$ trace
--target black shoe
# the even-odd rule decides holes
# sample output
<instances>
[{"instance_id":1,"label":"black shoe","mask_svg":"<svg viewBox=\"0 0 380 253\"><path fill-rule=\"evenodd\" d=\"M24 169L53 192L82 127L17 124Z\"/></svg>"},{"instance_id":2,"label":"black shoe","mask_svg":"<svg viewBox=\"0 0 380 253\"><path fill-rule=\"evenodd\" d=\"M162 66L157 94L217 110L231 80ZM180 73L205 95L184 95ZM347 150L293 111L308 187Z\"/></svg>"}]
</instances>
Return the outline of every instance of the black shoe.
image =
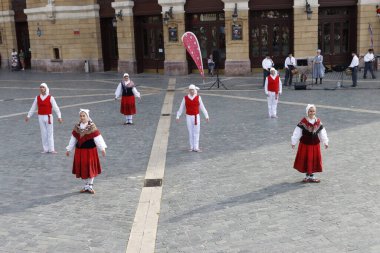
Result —
<instances>
[{"instance_id":1,"label":"black shoe","mask_svg":"<svg viewBox=\"0 0 380 253\"><path fill-rule=\"evenodd\" d=\"M376 79L376 77L372 77L372 79Z\"/></svg>"},{"instance_id":2,"label":"black shoe","mask_svg":"<svg viewBox=\"0 0 380 253\"><path fill-rule=\"evenodd\" d=\"M351 87L356 87L356 85L351 85Z\"/></svg>"},{"instance_id":3,"label":"black shoe","mask_svg":"<svg viewBox=\"0 0 380 253\"><path fill-rule=\"evenodd\" d=\"M367 78L363 76L363 79L365 79Z\"/></svg>"}]
</instances>

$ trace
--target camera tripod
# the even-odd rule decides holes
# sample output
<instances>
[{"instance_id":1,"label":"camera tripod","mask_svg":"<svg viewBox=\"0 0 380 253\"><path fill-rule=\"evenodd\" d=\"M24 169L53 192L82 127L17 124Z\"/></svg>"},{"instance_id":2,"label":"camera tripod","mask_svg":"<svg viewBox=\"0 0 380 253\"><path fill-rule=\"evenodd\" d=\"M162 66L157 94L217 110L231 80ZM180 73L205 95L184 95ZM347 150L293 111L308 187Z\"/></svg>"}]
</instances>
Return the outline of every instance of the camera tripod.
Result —
<instances>
[{"instance_id":1,"label":"camera tripod","mask_svg":"<svg viewBox=\"0 0 380 253\"><path fill-rule=\"evenodd\" d=\"M210 90L213 86L217 85L218 90L219 89L221 85L224 89L228 90L228 89L223 83L220 79L219 76L219 69L216 69L216 80L208 89Z\"/></svg>"}]
</instances>

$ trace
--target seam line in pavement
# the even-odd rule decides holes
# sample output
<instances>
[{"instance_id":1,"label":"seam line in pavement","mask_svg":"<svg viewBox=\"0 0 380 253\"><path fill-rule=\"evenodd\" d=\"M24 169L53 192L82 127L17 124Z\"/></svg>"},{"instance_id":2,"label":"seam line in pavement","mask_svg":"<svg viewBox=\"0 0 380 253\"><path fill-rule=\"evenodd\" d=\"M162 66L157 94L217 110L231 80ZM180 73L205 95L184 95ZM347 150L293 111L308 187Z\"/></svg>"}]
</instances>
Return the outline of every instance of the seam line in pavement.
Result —
<instances>
[{"instance_id":1,"label":"seam line in pavement","mask_svg":"<svg viewBox=\"0 0 380 253\"><path fill-rule=\"evenodd\" d=\"M336 110L347 111L363 113L378 114L380 114L380 111L371 110L365 109L358 109L341 107L316 104L315 105L319 108L331 109ZM202 95L207 96L212 96L229 98L233 98L243 100L249 100L259 102L263 102L267 103L267 99L252 98L246 97L236 96L226 95L216 94L212 94L202 93ZM301 106L305 107L306 103L293 102L285 101L280 101L277 103L281 104L292 105Z\"/></svg>"},{"instance_id":2,"label":"seam line in pavement","mask_svg":"<svg viewBox=\"0 0 380 253\"><path fill-rule=\"evenodd\" d=\"M162 182L164 175L168 142L171 117L165 116L172 113L176 79L170 77L168 86L156 132L146 172L144 186L141 193L134 220L127 245L126 253L154 253L155 247L158 223L160 213L160 209L162 194ZM150 184L154 181L153 185Z\"/></svg>"},{"instance_id":3,"label":"seam line in pavement","mask_svg":"<svg viewBox=\"0 0 380 253\"><path fill-rule=\"evenodd\" d=\"M108 102L116 100L114 98L112 99L100 100L98 101L82 103L69 105L63 106L59 106L60 109L69 108L77 106L87 105L94 104L102 103L107 102ZM27 115L29 111L25 112L17 113L13 114L5 115L0 116L0 119L8 118L23 115ZM149 94L140 95L143 96L154 95L158 93L147 93Z\"/></svg>"}]
</instances>

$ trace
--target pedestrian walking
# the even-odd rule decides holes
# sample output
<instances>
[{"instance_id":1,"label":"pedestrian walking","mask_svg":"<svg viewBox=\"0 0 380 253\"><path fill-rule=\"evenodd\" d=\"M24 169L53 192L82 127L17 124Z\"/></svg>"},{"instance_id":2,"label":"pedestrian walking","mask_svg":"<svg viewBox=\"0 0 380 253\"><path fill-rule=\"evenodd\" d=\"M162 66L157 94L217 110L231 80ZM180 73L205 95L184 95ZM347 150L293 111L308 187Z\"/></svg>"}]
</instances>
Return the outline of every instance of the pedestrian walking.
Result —
<instances>
[{"instance_id":1,"label":"pedestrian walking","mask_svg":"<svg viewBox=\"0 0 380 253\"><path fill-rule=\"evenodd\" d=\"M287 58L285 60L285 65L284 63L285 71L285 75L284 86L291 86L292 84L293 72L292 72L296 67L296 61L292 54L293 53L289 53Z\"/></svg>"},{"instance_id":2,"label":"pedestrian walking","mask_svg":"<svg viewBox=\"0 0 380 253\"><path fill-rule=\"evenodd\" d=\"M282 84L280 78L280 77L277 72L274 68L270 68L270 75L266 78L265 83L265 93L267 96L269 118L278 118L277 113L277 106L279 98L279 96L282 92Z\"/></svg>"},{"instance_id":3,"label":"pedestrian walking","mask_svg":"<svg viewBox=\"0 0 380 253\"><path fill-rule=\"evenodd\" d=\"M322 172L322 159L320 147L321 140L327 150L329 139L328 141L327 133L320 119L316 117L316 106L312 104L308 104L306 108L306 116L299 122L294 131L291 140L292 148L294 149L296 144L299 142L297 153L294 163L294 169L295 169L302 173L306 173L306 176L303 180L303 182L319 183L321 181L315 177L314 173Z\"/></svg>"},{"instance_id":4,"label":"pedestrian walking","mask_svg":"<svg viewBox=\"0 0 380 253\"><path fill-rule=\"evenodd\" d=\"M366 79L367 75L367 71L369 70L372 76L372 79L376 79L376 76L374 75L373 68L373 63L375 60L376 59L374 53L373 49L368 49L368 52L365 54L364 59L364 63L365 63L363 79Z\"/></svg>"},{"instance_id":5,"label":"pedestrian walking","mask_svg":"<svg viewBox=\"0 0 380 253\"><path fill-rule=\"evenodd\" d=\"M40 90L40 95L35 98L33 103L25 119L27 123L31 117L34 113L37 108L38 112L38 118L40 127L41 135L43 150L41 153L50 153L55 154L57 153L54 147L53 121L52 109L54 110L58 118L58 122L61 123L63 122L60 110L53 96L50 95L48 87L46 83L42 83L39 88Z\"/></svg>"},{"instance_id":6,"label":"pedestrian walking","mask_svg":"<svg viewBox=\"0 0 380 253\"><path fill-rule=\"evenodd\" d=\"M325 68L323 64L323 56L321 55L321 51L319 48L316 52L316 55L313 60L313 77L315 80L315 84L317 84L318 79L320 80L320 84L322 84L322 80L324 76L325 72Z\"/></svg>"},{"instance_id":7,"label":"pedestrian walking","mask_svg":"<svg viewBox=\"0 0 380 253\"><path fill-rule=\"evenodd\" d=\"M19 57L22 70L25 70L25 54L21 48L19 52Z\"/></svg>"},{"instance_id":8,"label":"pedestrian walking","mask_svg":"<svg viewBox=\"0 0 380 253\"><path fill-rule=\"evenodd\" d=\"M80 192L88 192L95 195L95 191L93 187L94 179L97 175L101 174L102 170L99 159L97 148L102 152L103 158L106 154L106 150L107 146L100 132L90 117L88 109L80 109L79 114L79 123L75 124L68 146L66 148L66 156L69 156L70 152L75 148L74 158L73 163L72 174L76 175L76 178L82 178L84 185Z\"/></svg>"},{"instance_id":9,"label":"pedestrian walking","mask_svg":"<svg viewBox=\"0 0 380 253\"><path fill-rule=\"evenodd\" d=\"M214 55L210 54L208 60L208 74L211 74L213 77L214 73L215 63L213 60L213 56Z\"/></svg>"},{"instance_id":10,"label":"pedestrian walking","mask_svg":"<svg viewBox=\"0 0 380 253\"><path fill-rule=\"evenodd\" d=\"M263 60L262 62L263 74L263 87L265 84L266 78L268 77L270 73L270 69L275 66L274 65L273 61L270 57L269 54L266 54L266 56Z\"/></svg>"},{"instance_id":11,"label":"pedestrian walking","mask_svg":"<svg viewBox=\"0 0 380 253\"><path fill-rule=\"evenodd\" d=\"M136 88L134 82L129 79L129 75L128 73L124 73L123 75L123 79L119 84L115 92L115 100L116 100L120 97L121 97L121 101L120 112L121 114L125 115L126 119L124 125L132 125L133 123L133 115L135 115L137 111L136 110L136 106L135 97L137 97L141 102L141 96L137 89Z\"/></svg>"},{"instance_id":12,"label":"pedestrian walking","mask_svg":"<svg viewBox=\"0 0 380 253\"><path fill-rule=\"evenodd\" d=\"M357 85L357 75L359 63L359 59L354 51L353 53L352 51L352 57L353 57L351 62L349 66L352 72L352 79L353 85L352 83L351 87L356 87Z\"/></svg>"},{"instance_id":13,"label":"pedestrian walking","mask_svg":"<svg viewBox=\"0 0 380 253\"><path fill-rule=\"evenodd\" d=\"M205 116L207 122L209 122L209 116L200 96L196 93L199 88L192 84L188 87L189 91L189 94L185 96L182 100L179 110L177 112L176 122L178 123L181 115L186 108L186 121L189 135L189 139L190 147L189 151L201 152L199 147L200 127L200 121L199 108Z\"/></svg>"}]
</instances>

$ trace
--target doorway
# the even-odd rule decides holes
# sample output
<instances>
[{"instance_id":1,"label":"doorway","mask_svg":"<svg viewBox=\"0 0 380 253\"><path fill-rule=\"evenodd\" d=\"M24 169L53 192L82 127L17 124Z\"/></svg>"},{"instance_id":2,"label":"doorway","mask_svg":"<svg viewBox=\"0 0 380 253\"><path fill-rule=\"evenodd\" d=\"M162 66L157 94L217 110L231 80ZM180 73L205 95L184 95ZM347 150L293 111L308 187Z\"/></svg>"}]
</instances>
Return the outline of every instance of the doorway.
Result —
<instances>
[{"instance_id":1,"label":"doorway","mask_svg":"<svg viewBox=\"0 0 380 253\"><path fill-rule=\"evenodd\" d=\"M262 61L267 54L272 58L276 68L283 68L285 59L289 53L293 51L293 40L292 36L293 32L292 18L292 10L267 10L263 11L252 11L250 17L250 54L251 66L255 68L261 68Z\"/></svg>"},{"instance_id":2,"label":"doorway","mask_svg":"<svg viewBox=\"0 0 380 253\"><path fill-rule=\"evenodd\" d=\"M109 17L107 18L100 18L100 23L102 43L102 54L104 67L104 71L117 71L118 67L118 61L119 57L118 54L118 50L117 31L113 24L113 18Z\"/></svg>"},{"instance_id":3,"label":"doorway","mask_svg":"<svg viewBox=\"0 0 380 253\"><path fill-rule=\"evenodd\" d=\"M356 23L356 7L330 7L328 8L320 8L319 13L318 38L318 46L321 50L321 53L324 55L325 63L330 66L341 65L348 65L352 57L351 52L356 50L356 38L357 34Z\"/></svg>"},{"instance_id":4,"label":"doorway","mask_svg":"<svg viewBox=\"0 0 380 253\"><path fill-rule=\"evenodd\" d=\"M200 48L203 61L203 68L207 68L207 57L211 54L216 50L218 51L220 57L219 68L224 69L226 57L225 25L225 17L224 12L220 12L216 13L203 13L187 14L187 31L193 32L196 36L198 40ZM197 68L194 62L191 58L187 52L187 57L189 64L189 71L190 73Z\"/></svg>"},{"instance_id":5,"label":"doorway","mask_svg":"<svg viewBox=\"0 0 380 253\"><path fill-rule=\"evenodd\" d=\"M164 48L163 28L162 19L162 15L156 15L154 16L139 16L135 17L136 45L137 73L148 72L160 73L164 68L165 53Z\"/></svg>"},{"instance_id":6,"label":"doorway","mask_svg":"<svg viewBox=\"0 0 380 253\"><path fill-rule=\"evenodd\" d=\"M17 22L15 23L16 29L16 35L18 51L19 54L21 49L22 49L24 53L25 61L25 68L30 70L31 66L31 62L30 43L29 36L28 23L26 22Z\"/></svg>"}]
</instances>

